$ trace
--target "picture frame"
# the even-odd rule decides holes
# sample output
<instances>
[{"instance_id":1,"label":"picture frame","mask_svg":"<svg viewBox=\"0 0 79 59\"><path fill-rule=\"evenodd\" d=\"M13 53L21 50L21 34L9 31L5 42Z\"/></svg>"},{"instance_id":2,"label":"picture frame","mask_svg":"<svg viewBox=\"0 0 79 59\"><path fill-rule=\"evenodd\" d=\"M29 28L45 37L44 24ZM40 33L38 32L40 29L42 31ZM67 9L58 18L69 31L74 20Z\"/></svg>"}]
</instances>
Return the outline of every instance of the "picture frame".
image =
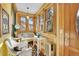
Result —
<instances>
[{"instance_id":1,"label":"picture frame","mask_svg":"<svg viewBox=\"0 0 79 59\"><path fill-rule=\"evenodd\" d=\"M8 34L9 32L9 15L3 8L2 10L2 34L5 35L3 34Z\"/></svg>"},{"instance_id":2,"label":"picture frame","mask_svg":"<svg viewBox=\"0 0 79 59\"><path fill-rule=\"evenodd\" d=\"M52 13L50 7L47 11L47 12L46 16L47 14L46 21L46 31L49 32L53 32L53 23L52 18L53 20L52 15Z\"/></svg>"}]
</instances>

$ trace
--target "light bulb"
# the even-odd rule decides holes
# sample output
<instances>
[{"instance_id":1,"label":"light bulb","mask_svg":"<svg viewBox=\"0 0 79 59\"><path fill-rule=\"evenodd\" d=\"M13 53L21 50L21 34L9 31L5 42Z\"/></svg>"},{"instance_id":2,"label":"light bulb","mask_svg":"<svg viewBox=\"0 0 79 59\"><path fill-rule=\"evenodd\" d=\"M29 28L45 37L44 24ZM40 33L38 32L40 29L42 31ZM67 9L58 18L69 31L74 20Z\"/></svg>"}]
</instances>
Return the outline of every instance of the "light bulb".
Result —
<instances>
[{"instance_id":1,"label":"light bulb","mask_svg":"<svg viewBox=\"0 0 79 59\"><path fill-rule=\"evenodd\" d=\"M27 16L27 19L29 19L29 16Z\"/></svg>"}]
</instances>

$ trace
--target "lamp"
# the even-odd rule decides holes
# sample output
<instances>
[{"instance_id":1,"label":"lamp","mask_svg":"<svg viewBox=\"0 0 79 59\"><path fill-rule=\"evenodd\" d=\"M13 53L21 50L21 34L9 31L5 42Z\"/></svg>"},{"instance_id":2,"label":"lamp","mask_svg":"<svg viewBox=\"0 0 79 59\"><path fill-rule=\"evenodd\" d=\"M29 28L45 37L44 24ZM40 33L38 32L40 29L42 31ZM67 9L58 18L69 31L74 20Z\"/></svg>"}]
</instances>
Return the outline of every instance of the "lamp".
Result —
<instances>
[{"instance_id":1,"label":"lamp","mask_svg":"<svg viewBox=\"0 0 79 59\"><path fill-rule=\"evenodd\" d=\"M16 30L20 29L20 25L18 24L16 24L15 27L15 29L18 29Z\"/></svg>"},{"instance_id":2,"label":"lamp","mask_svg":"<svg viewBox=\"0 0 79 59\"><path fill-rule=\"evenodd\" d=\"M16 24L15 27L16 30L19 30L20 29L20 25L18 24ZM17 37L17 31L14 32L15 37Z\"/></svg>"},{"instance_id":3,"label":"lamp","mask_svg":"<svg viewBox=\"0 0 79 59\"><path fill-rule=\"evenodd\" d=\"M27 7L27 13L29 13L29 7ZM29 16L27 14L26 18L29 19Z\"/></svg>"},{"instance_id":4,"label":"lamp","mask_svg":"<svg viewBox=\"0 0 79 59\"><path fill-rule=\"evenodd\" d=\"M29 18L29 16L25 16L27 17L28 20Z\"/></svg>"}]
</instances>

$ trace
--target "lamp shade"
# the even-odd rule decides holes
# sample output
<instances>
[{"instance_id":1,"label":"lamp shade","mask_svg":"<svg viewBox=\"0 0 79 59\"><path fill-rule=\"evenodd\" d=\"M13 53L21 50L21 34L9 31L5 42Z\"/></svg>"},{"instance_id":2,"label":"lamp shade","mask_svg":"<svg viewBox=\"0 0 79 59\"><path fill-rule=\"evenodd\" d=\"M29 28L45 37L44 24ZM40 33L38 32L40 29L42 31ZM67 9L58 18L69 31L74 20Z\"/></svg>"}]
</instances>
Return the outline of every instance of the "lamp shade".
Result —
<instances>
[{"instance_id":1,"label":"lamp shade","mask_svg":"<svg viewBox=\"0 0 79 59\"><path fill-rule=\"evenodd\" d=\"M15 29L20 29L20 25L18 24L16 24L15 27Z\"/></svg>"}]
</instances>

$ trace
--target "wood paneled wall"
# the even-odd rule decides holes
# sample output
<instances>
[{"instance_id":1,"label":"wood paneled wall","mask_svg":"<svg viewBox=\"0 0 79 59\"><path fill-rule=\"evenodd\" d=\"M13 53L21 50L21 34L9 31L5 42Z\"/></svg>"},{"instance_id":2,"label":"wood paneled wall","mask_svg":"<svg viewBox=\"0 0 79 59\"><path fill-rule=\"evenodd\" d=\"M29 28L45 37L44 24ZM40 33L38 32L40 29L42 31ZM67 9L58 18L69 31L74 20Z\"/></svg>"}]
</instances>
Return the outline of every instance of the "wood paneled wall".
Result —
<instances>
[{"instance_id":1,"label":"wood paneled wall","mask_svg":"<svg viewBox=\"0 0 79 59\"><path fill-rule=\"evenodd\" d=\"M49 4L44 4L39 10L36 14L36 16L40 17L38 16L43 15L44 19L43 17L44 23L44 28L42 34L43 35L49 38L51 38L47 40L50 41L56 44L56 40L57 30L57 24L56 26L57 22L57 4L47 3ZM49 8L53 8L54 10L54 16L52 17L53 19L52 18L53 24L53 31L51 32L46 32L46 20L47 14L46 16L47 11ZM38 31L41 32L40 30L40 23L39 25ZM40 18L37 20L39 20L39 24L40 22Z\"/></svg>"},{"instance_id":2,"label":"wood paneled wall","mask_svg":"<svg viewBox=\"0 0 79 59\"><path fill-rule=\"evenodd\" d=\"M0 4L1 5L0 12L1 10L0 15L0 23L1 21L0 26L1 24L0 28L1 27L0 29L1 33L0 31L0 36L4 36L2 33L2 29L3 31L2 26L2 9L3 9L8 13L9 17L9 33L7 34L11 34L12 32L12 26L14 18L13 19L14 13L13 15L14 11L12 9L13 4L9 3L2 3L4 4Z\"/></svg>"},{"instance_id":3,"label":"wood paneled wall","mask_svg":"<svg viewBox=\"0 0 79 59\"><path fill-rule=\"evenodd\" d=\"M27 15L33 19L33 32L36 32L36 16L35 18L34 14L28 14L24 12L18 11L16 13L16 24L22 25L21 24L20 18L23 16L27 17ZM23 32L30 32L29 29L29 25L27 21L26 26L26 30ZM19 30L17 30L17 33L21 33L21 31Z\"/></svg>"},{"instance_id":4,"label":"wood paneled wall","mask_svg":"<svg viewBox=\"0 0 79 59\"><path fill-rule=\"evenodd\" d=\"M12 4L10 3L4 3L0 4L0 53L1 51L0 55L5 56L9 55L8 54L8 51L5 41L8 37L9 38L11 33L12 27L13 16L11 15L13 15L12 10ZM9 17L9 33L4 35L2 33L2 9L3 9L8 13Z\"/></svg>"},{"instance_id":5,"label":"wood paneled wall","mask_svg":"<svg viewBox=\"0 0 79 59\"><path fill-rule=\"evenodd\" d=\"M70 53L69 55L78 55L79 57L79 45L78 47L79 43L79 35L77 35L76 28L76 22L77 16L77 12L79 8L79 4L77 3L75 4L71 4L70 7L70 12L71 10L70 16L71 14L70 19L70 41L69 39L70 44L69 47L70 45L69 49ZM72 48L73 48L73 49L72 50Z\"/></svg>"},{"instance_id":6,"label":"wood paneled wall","mask_svg":"<svg viewBox=\"0 0 79 59\"><path fill-rule=\"evenodd\" d=\"M64 36L64 9L63 5L65 4L57 4L57 15L58 13L57 18L57 55L62 55L64 51L64 45L63 47L64 41L63 42Z\"/></svg>"},{"instance_id":7,"label":"wood paneled wall","mask_svg":"<svg viewBox=\"0 0 79 59\"><path fill-rule=\"evenodd\" d=\"M44 4L39 10L36 14L36 16L40 17L41 16L39 15L43 15L44 19L43 17L44 23L44 30L42 30L46 33L48 33L50 32L46 32L46 20L47 14L46 16L47 11L49 8L53 8L54 10L54 16L52 17L53 19L52 18L53 24L53 31L51 32L50 33L53 33L55 36L57 32L56 31L56 20L57 16L56 18L57 14L57 4L53 4L51 3L49 4ZM38 31L40 31L40 24L39 25L39 27ZM40 23L40 19L39 17L39 22Z\"/></svg>"},{"instance_id":8,"label":"wood paneled wall","mask_svg":"<svg viewBox=\"0 0 79 59\"><path fill-rule=\"evenodd\" d=\"M78 47L79 43L79 37L76 32L76 21L77 17L76 19L77 15L77 12L79 8L79 4L75 4L71 3L72 4L67 4L61 3L63 4L57 4L57 8L58 6L57 10L58 12L56 13L60 16L56 16L58 17L57 21L59 22L57 26L58 28L57 27L58 31L57 34L58 32L57 38L58 36L57 41L57 55L63 55L61 56L66 55L68 56L71 55L69 56L74 55L79 55L79 45Z\"/></svg>"},{"instance_id":9,"label":"wood paneled wall","mask_svg":"<svg viewBox=\"0 0 79 59\"><path fill-rule=\"evenodd\" d=\"M48 4L44 4L39 10L36 14L37 17L38 15L39 20L38 18L39 22L39 26L38 31L41 32L40 29L40 18L39 18L42 14L43 16L44 24L44 28L41 34L45 37L47 38L45 42L46 43L55 44L56 46L56 41L57 29L57 4L54 4L50 3ZM52 16L53 26L53 31L51 32L47 32L46 29L46 19L47 15L46 15L49 8L53 8L54 10L54 15ZM54 49L56 49L55 47ZM55 50L54 52L56 52ZM50 51L50 53L51 53L51 52Z\"/></svg>"},{"instance_id":10,"label":"wood paneled wall","mask_svg":"<svg viewBox=\"0 0 79 59\"><path fill-rule=\"evenodd\" d=\"M33 32L36 32L36 18L37 17L33 16Z\"/></svg>"}]
</instances>

